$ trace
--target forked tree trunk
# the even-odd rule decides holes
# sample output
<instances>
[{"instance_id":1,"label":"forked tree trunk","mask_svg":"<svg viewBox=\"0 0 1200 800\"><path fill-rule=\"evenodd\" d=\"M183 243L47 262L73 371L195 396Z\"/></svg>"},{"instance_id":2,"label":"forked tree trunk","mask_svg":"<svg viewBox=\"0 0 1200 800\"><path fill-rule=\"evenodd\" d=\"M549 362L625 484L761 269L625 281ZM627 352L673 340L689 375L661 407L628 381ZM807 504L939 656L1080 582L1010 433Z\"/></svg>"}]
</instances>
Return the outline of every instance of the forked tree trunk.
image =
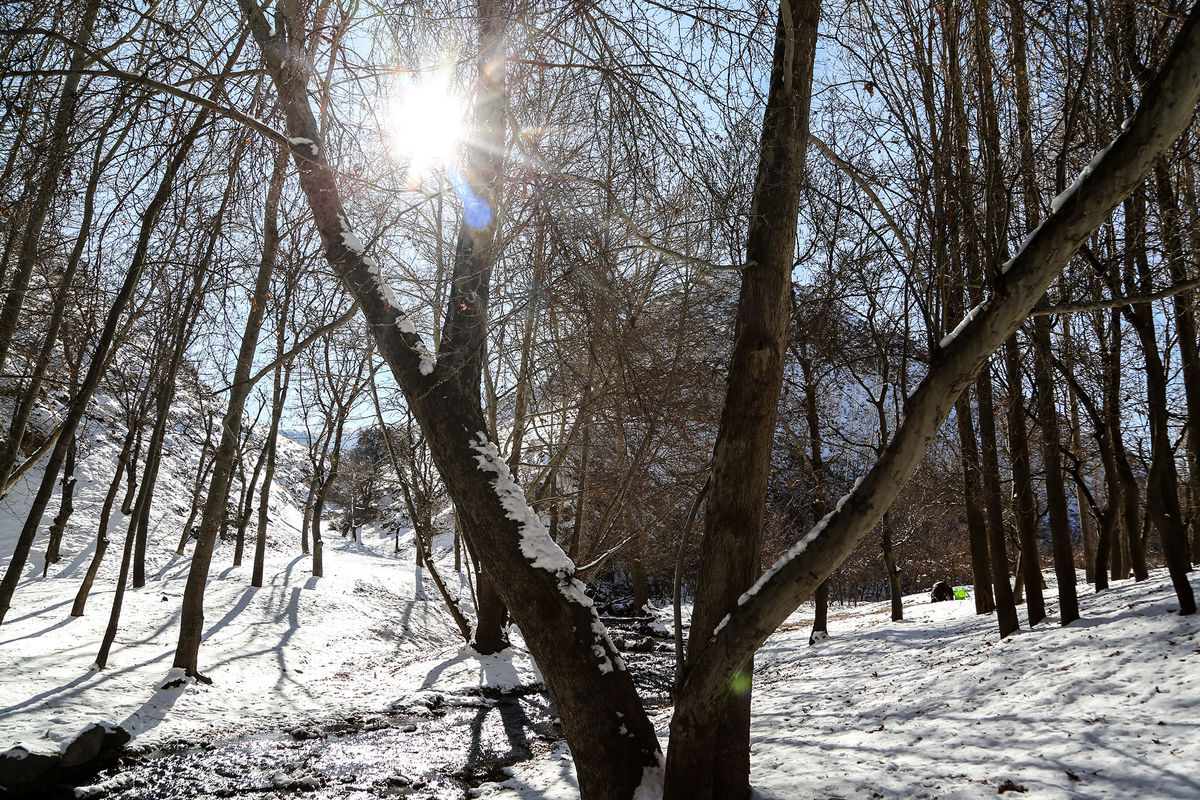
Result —
<instances>
[{"instance_id":1,"label":"forked tree trunk","mask_svg":"<svg viewBox=\"0 0 1200 800\"><path fill-rule=\"evenodd\" d=\"M1146 513L1159 533L1164 556L1180 606L1180 614L1190 614L1196 612L1196 601L1187 574L1190 564L1186 532L1178 495L1179 484L1168 418L1168 378L1158 347L1152 309L1145 305L1130 305L1122 308L1122 313L1137 333L1142 347L1147 391L1147 405L1151 437L1151 466L1146 482ZM1131 274L1126 275L1126 290L1148 292L1151 284L1151 270L1144 250L1139 248L1131 259L1137 263L1139 283L1134 285ZM1143 241L1140 237L1144 236L1145 204L1140 192L1135 192L1132 201L1135 242ZM1130 536L1140 537L1140 531L1133 531Z\"/></svg>"},{"instance_id":2,"label":"forked tree trunk","mask_svg":"<svg viewBox=\"0 0 1200 800\"><path fill-rule=\"evenodd\" d=\"M143 428L145 421L145 417L139 417L135 423L135 437L133 446L132 455L125 467L126 473L126 491L121 504L121 513L127 515L132 513L138 489L137 470L142 448Z\"/></svg>"}]
</instances>

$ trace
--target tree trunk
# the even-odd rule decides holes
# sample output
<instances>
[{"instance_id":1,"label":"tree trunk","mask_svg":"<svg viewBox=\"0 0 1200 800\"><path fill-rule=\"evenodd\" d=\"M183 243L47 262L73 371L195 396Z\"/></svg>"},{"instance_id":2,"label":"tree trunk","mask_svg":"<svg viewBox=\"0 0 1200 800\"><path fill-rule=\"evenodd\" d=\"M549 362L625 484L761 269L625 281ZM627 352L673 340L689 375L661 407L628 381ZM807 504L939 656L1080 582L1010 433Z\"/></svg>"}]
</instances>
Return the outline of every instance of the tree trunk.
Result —
<instances>
[{"instance_id":1,"label":"tree trunk","mask_svg":"<svg viewBox=\"0 0 1200 800\"><path fill-rule=\"evenodd\" d=\"M994 290L1002 290L1002 264L1008 260L1006 221L1008 206L1003 178L1002 148L994 87L992 37L988 0L974 0L972 45L976 58L980 150L986 198L982 246L974 251L983 256L969 259L968 279L971 285L981 287L973 292L972 304L982 302L982 287L985 280ZM982 478L988 522L988 545L995 597L999 635L1003 638L1020 628L1010 582L1001 491L992 372L990 366L984 366L976 382L979 405L979 422L982 451Z\"/></svg>"},{"instance_id":2,"label":"tree trunk","mask_svg":"<svg viewBox=\"0 0 1200 800\"><path fill-rule=\"evenodd\" d=\"M969 393L964 392L955 406L955 412L963 464L963 484L965 511L972 568L974 601L977 614L989 614L996 608L992 588L990 558L988 550L988 533L981 500L980 471Z\"/></svg>"},{"instance_id":3,"label":"tree trunk","mask_svg":"<svg viewBox=\"0 0 1200 800\"><path fill-rule=\"evenodd\" d=\"M1176 554L1176 558L1188 560L1190 555L1187 540L1189 519L1193 528L1196 524L1193 508L1200 493L1200 353L1194 307L1195 291L1175 295L1171 300L1176 332L1176 342L1179 353L1187 422L1184 431L1187 474L1181 485L1184 502L1175 501L1181 508L1181 524L1174 536L1182 538L1184 555ZM1165 256L1170 266L1170 275L1173 283L1182 283L1189 279L1185 254L1186 248L1179 217L1180 203L1165 159L1160 159L1155 168L1155 180Z\"/></svg>"},{"instance_id":4,"label":"tree trunk","mask_svg":"<svg viewBox=\"0 0 1200 800\"><path fill-rule=\"evenodd\" d=\"M76 481L74 474L76 464L77 448L76 436L72 435L69 440L61 482L62 490L59 512L55 517L50 528L43 570L43 578L48 572L49 565L60 560L61 541L68 521L74 509L73 499Z\"/></svg>"},{"instance_id":5,"label":"tree trunk","mask_svg":"<svg viewBox=\"0 0 1200 800\"><path fill-rule=\"evenodd\" d=\"M1196 601L1187 574L1190 564L1185 526L1179 503L1178 488L1179 484L1169 427L1168 378L1158 348L1152 310L1148 305L1130 305L1122 307L1122 313L1138 334L1145 364L1148 414L1151 434L1151 465L1146 484L1146 513L1159 533L1164 556L1180 605L1180 613L1187 615L1196 612ZM1148 292L1151 286L1152 275L1145 249L1137 247L1128 259L1136 263L1139 281L1136 286L1132 279L1132 270L1126 270L1126 290ZM1127 206L1131 210L1132 242L1142 242L1145 231L1145 202L1140 192L1135 192ZM1140 532L1131 530L1129 538L1140 537Z\"/></svg>"},{"instance_id":6,"label":"tree trunk","mask_svg":"<svg viewBox=\"0 0 1200 800\"><path fill-rule=\"evenodd\" d=\"M281 373L286 368L281 364L276 367L273 380L272 407L270 428L265 446L267 450L265 473L261 493L255 541L255 550L251 586L262 587L264 578L265 558L270 491L274 478L279 430L290 377L290 366L286 371L286 376L281 380ZM280 342L282 342L283 329L282 318L279 328Z\"/></svg>"},{"instance_id":7,"label":"tree trunk","mask_svg":"<svg viewBox=\"0 0 1200 800\"><path fill-rule=\"evenodd\" d=\"M750 219L726 395L712 461L712 478L706 502L700 571L688 647L687 666L689 672L719 623L753 582L759 571L760 541L777 408L786 354L796 227L808 134L812 78L820 0L784 0L780 5L771 78L763 124L758 167ZM705 726L694 726L676 716L671 725L671 746L668 751L666 800L742 800L749 796L749 723L752 660L740 664L732 689L713 704Z\"/></svg>"},{"instance_id":8,"label":"tree trunk","mask_svg":"<svg viewBox=\"0 0 1200 800\"><path fill-rule=\"evenodd\" d=\"M1049 520L1053 544L1054 564L1058 585L1060 609L1060 625L1067 625L1079 618L1074 557L1061 464L1060 424L1054 394L1049 316L1036 316L1033 320L1033 342L1035 358L1035 381L1039 426L1041 433L1041 450L1044 470Z\"/></svg>"},{"instance_id":9,"label":"tree trunk","mask_svg":"<svg viewBox=\"0 0 1200 800\"><path fill-rule=\"evenodd\" d=\"M137 474L137 468L141 453L143 432L142 428L145 422L145 417L140 417L134 422L135 434L132 455L125 467L127 482L126 492L121 505L121 514L128 515L132 513L138 487Z\"/></svg>"},{"instance_id":10,"label":"tree trunk","mask_svg":"<svg viewBox=\"0 0 1200 800\"><path fill-rule=\"evenodd\" d=\"M211 472L213 463L211 458L206 460L206 456L212 449L212 441L214 430L212 418L201 403L201 413L204 417L206 437L200 448L196 478L193 486L191 506L188 517L184 525L176 552L180 556L184 555L187 542L191 537L191 531L202 504L202 489Z\"/></svg>"},{"instance_id":11,"label":"tree trunk","mask_svg":"<svg viewBox=\"0 0 1200 800\"><path fill-rule=\"evenodd\" d=\"M256 348L276 255L276 247L265 241L255 285L230 388L227 409L223 417L221 439L213 460L213 474L204 506L184 593L180 623L180 634L172 666L184 668L187 674L200 680L206 680L198 669L198 655L203 629L203 608L204 594L218 531L225 517L234 457L240 437L244 404L252 388L250 373Z\"/></svg>"},{"instance_id":12,"label":"tree trunk","mask_svg":"<svg viewBox=\"0 0 1200 800\"><path fill-rule=\"evenodd\" d=\"M1013 483L1014 511L1021 553L1018 567L1019 579L1023 585L1029 627L1033 627L1046 618L1045 603L1041 585L1041 568L1038 538L1038 524L1029 453L1029 442L1025 419L1023 383L1018 342L1015 334L1004 344L1004 361L1010 396L1007 416L1010 458Z\"/></svg>"},{"instance_id":13,"label":"tree trunk","mask_svg":"<svg viewBox=\"0 0 1200 800\"><path fill-rule=\"evenodd\" d=\"M989 366L985 366L976 382L976 387L979 394L981 439L983 444L983 481L986 499L988 543L992 581L995 591L995 603L999 636L1003 638L1020 629L1009 576L1009 569L1002 504L995 424L995 412L992 394L993 389Z\"/></svg>"},{"instance_id":14,"label":"tree trunk","mask_svg":"<svg viewBox=\"0 0 1200 800\"><path fill-rule=\"evenodd\" d=\"M901 579L901 570L897 567L894 555L891 535L890 516L885 513L881 527L882 555L887 576L891 615L891 621L900 621L904 618Z\"/></svg>"},{"instance_id":15,"label":"tree trunk","mask_svg":"<svg viewBox=\"0 0 1200 800\"><path fill-rule=\"evenodd\" d=\"M107 535L112 511L120 485L123 469L131 454L133 435L133 430L131 426L127 431L101 511L98 524L96 549L77 594L71 610L71 616L78 617L84 614L87 599L109 544Z\"/></svg>"},{"instance_id":16,"label":"tree trunk","mask_svg":"<svg viewBox=\"0 0 1200 800\"><path fill-rule=\"evenodd\" d=\"M1097 554L1099 545L1092 515L1089 511L1086 494L1082 483L1086 476L1081 469L1076 485L1075 494L1076 504L1080 512L1081 536L1085 562L1085 577L1087 582L1095 583ZM1072 449L1082 463L1086 458L1079 417L1078 406L1081 401L1077 391L1077 385L1072 376L1067 379L1067 404L1069 412L1071 445ZM1074 367L1071 352L1073 339L1069 315L1063 315L1063 372L1073 372Z\"/></svg>"},{"instance_id":17,"label":"tree trunk","mask_svg":"<svg viewBox=\"0 0 1200 800\"><path fill-rule=\"evenodd\" d=\"M808 643L812 645L828 637L829 580L827 579L817 586L814 598L814 620Z\"/></svg>"}]
</instances>

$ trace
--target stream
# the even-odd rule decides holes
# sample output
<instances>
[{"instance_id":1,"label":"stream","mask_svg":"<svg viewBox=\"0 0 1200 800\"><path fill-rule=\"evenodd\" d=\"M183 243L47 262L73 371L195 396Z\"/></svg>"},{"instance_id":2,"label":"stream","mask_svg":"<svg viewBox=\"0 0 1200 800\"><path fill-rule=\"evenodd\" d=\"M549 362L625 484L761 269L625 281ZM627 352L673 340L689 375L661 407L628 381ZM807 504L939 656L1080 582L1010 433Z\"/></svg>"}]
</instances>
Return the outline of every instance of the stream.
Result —
<instances>
[{"instance_id":1,"label":"stream","mask_svg":"<svg viewBox=\"0 0 1200 800\"><path fill-rule=\"evenodd\" d=\"M461 800L482 783L505 780L505 768L547 752L562 736L552 704L540 686L505 692L489 690L468 694L417 692L386 711L320 720L308 720L274 731L211 737L201 741L176 742L154 747L128 747L116 765L100 771L78 787L59 786L48 798L118 798L122 800L192 800L196 798L266 798L292 796L333 800L401 797L416 800ZM638 617L605 619L648 707L669 703L674 657L672 644Z\"/></svg>"}]
</instances>

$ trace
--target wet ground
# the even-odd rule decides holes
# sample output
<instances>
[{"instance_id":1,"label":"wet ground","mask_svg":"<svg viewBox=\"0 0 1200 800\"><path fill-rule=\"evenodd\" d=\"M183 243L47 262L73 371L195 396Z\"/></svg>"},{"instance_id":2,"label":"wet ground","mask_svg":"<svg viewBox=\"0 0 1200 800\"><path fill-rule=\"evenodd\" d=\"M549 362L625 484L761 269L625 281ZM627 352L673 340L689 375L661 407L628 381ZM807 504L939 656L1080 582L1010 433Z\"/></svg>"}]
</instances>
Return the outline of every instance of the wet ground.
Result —
<instances>
[{"instance_id":1,"label":"wet ground","mask_svg":"<svg viewBox=\"0 0 1200 800\"><path fill-rule=\"evenodd\" d=\"M123 800L192 800L196 798L281 798L287 796L357 800L401 797L416 800L458 800L469 796L469 790L485 782L504 780L504 768L547 751L561 736L553 707L539 686L514 692L455 695L419 691L385 712L323 720L303 720L284 730L212 738L202 742L178 742L152 749L130 748L115 766L100 772L85 787L63 787L50 797L119 798ZM606 620L648 707L664 705L669 697L674 656L669 640L636 617Z\"/></svg>"},{"instance_id":2,"label":"wet ground","mask_svg":"<svg viewBox=\"0 0 1200 800\"><path fill-rule=\"evenodd\" d=\"M100 773L82 796L148 800L282 796L299 792L314 798L360 798L401 797L445 800L463 798L469 788L487 780L503 779L502 767L533 757L560 737L552 709L542 693L532 692L523 695L487 696L447 696L425 692L394 712L306 723L289 730L218 739L201 743L179 743L152 750L130 750L118 766Z\"/></svg>"}]
</instances>

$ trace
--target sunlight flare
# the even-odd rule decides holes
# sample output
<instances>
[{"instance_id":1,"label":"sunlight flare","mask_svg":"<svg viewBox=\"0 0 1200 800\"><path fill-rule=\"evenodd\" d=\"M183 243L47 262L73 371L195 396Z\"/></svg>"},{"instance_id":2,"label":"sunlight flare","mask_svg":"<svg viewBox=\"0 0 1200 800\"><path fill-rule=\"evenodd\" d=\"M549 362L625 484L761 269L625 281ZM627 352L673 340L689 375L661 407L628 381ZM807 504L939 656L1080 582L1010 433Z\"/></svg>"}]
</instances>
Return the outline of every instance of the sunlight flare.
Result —
<instances>
[{"instance_id":1,"label":"sunlight flare","mask_svg":"<svg viewBox=\"0 0 1200 800\"><path fill-rule=\"evenodd\" d=\"M435 171L454 165L466 134L466 104L450 84L448 77L424 76L404 76L397 83L392 95L386 99L386 111L383 117L385 147L389 156L406 164L409 180L415 183Z\"/></svg>"}]
</instances>

